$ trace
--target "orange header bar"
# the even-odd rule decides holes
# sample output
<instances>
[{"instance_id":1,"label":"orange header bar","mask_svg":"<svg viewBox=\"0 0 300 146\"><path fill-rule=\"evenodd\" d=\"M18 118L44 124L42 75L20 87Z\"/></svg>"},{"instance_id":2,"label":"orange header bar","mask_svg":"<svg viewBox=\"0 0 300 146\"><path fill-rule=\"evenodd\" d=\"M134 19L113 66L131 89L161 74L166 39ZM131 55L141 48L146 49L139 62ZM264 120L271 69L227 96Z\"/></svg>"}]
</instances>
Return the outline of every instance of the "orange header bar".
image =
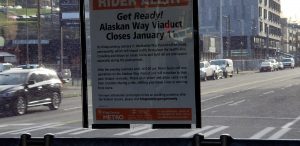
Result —
<instances>
[{"instance_id":1,"label":"orange header bar","mask_svg":"<svg viewBox=\"0 0 300 146\"><path fill-rule=\"evenodd\" d=\"M160 120L185 120L189 121L192 120L192 109L190 108L97 108L96 111L96 120L117 120L124 121L129 120L133 121Z\"/></svg>"},{"instance_id":2,"label":"orange header bar","mask_svg":"<svg viewBox=\"0 0 300 146\"><path fill-rule=\"evenodd\" d=\"M93 0L93 10L100 10L117 9L121 9L140 8L145 8L162 7L166 7L183 6L188 5L189 1L190 0Z\"/></svg>"}]
</instances>

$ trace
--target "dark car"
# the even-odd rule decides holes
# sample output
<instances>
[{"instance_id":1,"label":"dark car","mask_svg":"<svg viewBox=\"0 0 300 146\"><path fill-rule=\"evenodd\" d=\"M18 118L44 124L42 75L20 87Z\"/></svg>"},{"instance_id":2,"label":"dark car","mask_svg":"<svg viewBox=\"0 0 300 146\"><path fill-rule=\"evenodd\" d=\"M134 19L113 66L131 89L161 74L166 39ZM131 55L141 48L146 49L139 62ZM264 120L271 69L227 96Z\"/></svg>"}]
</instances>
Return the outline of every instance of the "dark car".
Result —
<instances>
[{"instance_id":1,"label":"dark car","mask_svg":"<svg viewBox=\"0 0 300 146\"><path fill-rule=\"evenodd\" d=\"M5 71L0 73L0 112L4 112L8 111L13 113L15 115L24 115L29 107L42 106L48 106L51 110L55 110L59 108L62 98L62 93L61 89L62 87L62 83L58 77L56 71L44 68L28 69L22 69L13 69Z\"/></svg>"},{"instance_id":2,"label":"dark car","mask_svg":"<svg viewBox=\"0 0 300 146\"><path fill-rule=\"evenodd\" d=\"M58 72L58 75L61 80L63 83L67 83L71 81L72 79L71 70L69 69L64 69L60 72Z\"/></svg>"}]
</instances>

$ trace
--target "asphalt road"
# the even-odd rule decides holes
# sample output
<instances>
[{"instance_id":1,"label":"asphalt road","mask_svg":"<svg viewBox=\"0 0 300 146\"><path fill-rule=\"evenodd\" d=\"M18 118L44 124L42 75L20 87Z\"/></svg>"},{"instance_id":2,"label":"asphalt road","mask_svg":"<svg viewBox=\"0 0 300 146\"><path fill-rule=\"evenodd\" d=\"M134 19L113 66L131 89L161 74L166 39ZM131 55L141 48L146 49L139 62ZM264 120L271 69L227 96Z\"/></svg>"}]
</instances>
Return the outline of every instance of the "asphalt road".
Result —
<instances>
[{"instance_id":1,"label":"asphalt road","mask_svg":"<svg viewBox=\"0 0 300 146\"><path fill-rule=\"evenodd\" d=\"M202 129L151 129L151 125L131 125L132 129L105 129L97 130L89 128L85 129L81 127L81 97L65 98L60 109L56 111L49 111L47 107L38 107L30 109L28 114L22 116L6 117L0 117L0 137L18 137L23 133L30 133L35 137L40 137L47 133L52 133L59 137L128 137L132 138L143 137L190 137L197 133L202 133L208 138L217 138L222 134L229 134L235 138L260 139L300 139L300 68L290 69L281 71L264 73L252 72L236 75L232 78L211 81L201 82ZM90 110L89 114L90 118L90 125L92 122L92 114Z\"/></svg>"}]
</instances>

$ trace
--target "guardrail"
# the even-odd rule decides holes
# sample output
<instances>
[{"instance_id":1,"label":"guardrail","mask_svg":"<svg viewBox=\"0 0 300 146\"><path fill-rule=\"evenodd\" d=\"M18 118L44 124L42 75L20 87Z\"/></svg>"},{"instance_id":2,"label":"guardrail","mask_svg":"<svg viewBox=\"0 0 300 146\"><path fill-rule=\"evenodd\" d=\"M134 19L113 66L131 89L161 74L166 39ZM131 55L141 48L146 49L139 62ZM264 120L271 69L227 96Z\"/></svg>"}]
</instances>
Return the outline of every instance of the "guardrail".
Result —
<instances>
[{"instance_id":1,"label":"guardrail","mask_svg":"<svg viewBox=\"0 0 300 146\"><path fill-rule=\"evenodd\" d=\"M47 134L42 138L32 138L30 134L22 134L20 138L0 138L0 145L3 146L128 146L187 146L300 146L300 140L263 140L241 139L235 139L228 135L221 135L219 139L205 139L203 135L199 134L194 135L192 138L55 138L53 134Z\"/></svg>"}]
</instances>

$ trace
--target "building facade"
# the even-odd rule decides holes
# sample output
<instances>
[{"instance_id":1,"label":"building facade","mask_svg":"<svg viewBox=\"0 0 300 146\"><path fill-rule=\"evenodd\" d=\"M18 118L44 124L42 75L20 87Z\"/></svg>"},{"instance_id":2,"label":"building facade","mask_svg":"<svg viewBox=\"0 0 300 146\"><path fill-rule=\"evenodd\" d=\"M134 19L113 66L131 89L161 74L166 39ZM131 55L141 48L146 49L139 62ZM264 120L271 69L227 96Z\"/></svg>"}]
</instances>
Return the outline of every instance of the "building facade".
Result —
<instances>
[{"instance_id":1,"label":"building facade","mask_svg":"<svg viewBox=\"0 0 300 146\"><path fill-rule=\"evenodd\" d=\"M222 58L231 58L237 60L242 58L245 59L263 59L269 57L273 57L277 55L276 52L279 52L281 47L281 24L280 13L281 11L280 0L200 0L200 35L207 35L214 34L220 37L220 44L223 44L216 49L218 54L221 54Z\"/></svg>"}]
</instances>

